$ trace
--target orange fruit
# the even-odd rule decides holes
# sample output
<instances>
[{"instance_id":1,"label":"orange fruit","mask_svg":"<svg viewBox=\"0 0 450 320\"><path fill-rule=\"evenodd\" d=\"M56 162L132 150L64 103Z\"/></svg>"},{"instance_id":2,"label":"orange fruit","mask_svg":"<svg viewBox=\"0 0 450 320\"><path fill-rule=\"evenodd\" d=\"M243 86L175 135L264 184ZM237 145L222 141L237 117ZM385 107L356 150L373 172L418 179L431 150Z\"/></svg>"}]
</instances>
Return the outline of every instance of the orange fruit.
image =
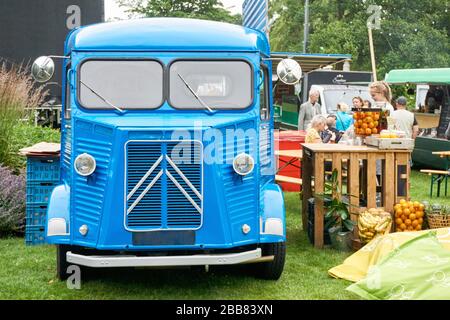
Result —
<instances>
[{"instance_id":1,"label":"orange fruit","mask_svg":"<svg viewBox=\"0 0 450 320\"><path fill-rule=\"evenodd\" d=\"M404 213L403 216L402 214L400 218L404 221L408 218Z\"/></svg>"},{"instance_id":2,"label":"orange fruit","mask_svg":"<svg viewBox=\"0 0 450 320\"><path fill-rule=\"evenodd\" d=\"M371 117L372 116L372 112L368 111L370 112L367 112L365 113L367 117Z\"/></svg>"},{"instance_id":3,"label":"orange fruit","mask_svg":"<svg viewBox=\"0 0 450 320\"><path fill-rule=\"evenodd\" d=\"M421 226L423 223L423 218L419 218L418 221Z\"/></svg>"},{"instance_id":4,"label":"orange fruit","mask_svg":"<svg viewBox=\"0 0 450 320\"><path fill-rule=\"evenodd\" d=\"M380 117L379 113L375 113L374 116L373 116L376 121L378 121Z\"/></svg>"},{"instance_id":5,"label":"orange fruit","mask_svg":"<svg viewBox=\"0 0 450 320\"><path fill-rule=\"evenodd\" d=\"M403 223L402 219L398 218L396 220L396 224L399 225L401 225Z\"/></svg>"},{"instance_id":6,"label":"orange fruit","mask_svg":"<svg viewBox=\"0 0 450 320\"><path fill-rule=\"evenodd\" d=\"M405 199L401 199L399 203L402 204L406 203L406 200Z\"/></svg>"},{"instance_id":7,"label":"orange fruit","mask_svg":"<svg viewBox=\"0 0 450 320\"><path fill-rule=\"evenodd\" d=\"M361 127L363 123L363 121L362 120L358 120L358 124L360 128Z\"/></svg>"},{"instance_id":8,"label":"orange fruit","mask_svg":"<svg viewBox=\"0 0 450 320\"><path fill-rule=\"evenodd\" d=\"M366 130L366 134L369 135L373 134L372 133L372 129L368 128Z\"/></svg>"},{"instance_id":9,"label":"orange fruit","mask_svg":"<svg viewBox=\"0 0 450 320\"><path fill-rule=\"evenodd\" d=\"M414 229L415 228L411 225L407 227L408 232L409 231L413 231Z\"/></svg>"},{"instance_id":10,"label":"orange fruit","mask_svg":"<svg viewBox=\"0 0 450 320\"><path fill-rule=\"evenodd\" d=\"M404 213L403 212L401 208L396 210L396 214L399 216L400 216Z\"/></svg>"},{"instance_id":11,"label":"orange fruit","mask_svg":"<svg viewBox=\"0 0 450 320\"><path fill-rule=\"evenodd\" d=\"M394 208L397 212L398 209L401 209L401 205L400 204L396 204L394 207Z\"/></svg>"},{"instance_id":12,"label":"orange fruit","mask_svg":"<svg viewBox=\"0 0 450 320\"><path fill-rule=\"evenodd\" d=\"M412 223L413 222L409 219L407 219L403 222L408 226L410 226Z\"/></svg>"},{"instance_id":13,"label":"orange fruit","mask_svg":"<svg viewBox=\"0 0 450 320\"><path fill-rule=\"evenodd\" d=\"M409 219L412 221L416 219L416 214L412 213L409 215Z\"/></svg>"},{"instance_id":14,"label":"orange fruit","mask_svg":"<svg viewBox=\"0 0 450 320\"><path fill-rule=\"evenodd\" d=\"M418 224L415 228L416 231L420 231L422 229L422 225L420 224Z\"/></svg>"},{"instance_id":15,"label":"orange fruit","mask_svg":"<svg viewBox=\"0 0 450 320\"><path fill-rule=\"evenodd\" d=\"M420 225L419 224L418 220L413 220L412 223L412 225L414 228L418 226L416 225Z\"/></svg>"},{"instance_id":16,"label":"orange fruit","mask_svg":"<svg viewBox=\"0 0 450 320\"><path fill-rule=\"evenodd\" d=\"M377 128L373 128L372 130L372 134L377 134L378 132Z\"/></svg>"},{"instance_id":17,"label":"orange fruit","mask_svg":"<svg viewBox=\"0 0 450 320\"><path fill-rule=\"evenodd\" d=\"M400 225L400 229L402 230L406 230L407 227L404 223Z\"/></svg>"},{"instance_id":18,"label":"orange fruit","mask_svg":"<svg viewBox=\"0 0 450 320\"><path fill-rule=\"evenodd\" d=\"M425 206L423 204L419 204L419 207L420 211L424 211Z\"/></svg>"},{"instance_id":19,"label":"orange fruit","mask_svg":"<svg viewBox=\"0 0 450 320\"><path fill-rule=\"evenodd\" d=\"M417 218L423 218L424 215L423 211L417 211L416 214Z\"/></svg>"},{"instance_id":20,"label":"orange fruit","mask_svg":"<svg viewBox=\"0 0 450 320\"><path fill-rule=\"evenodd\" d=\"M418 201L414 201L413 204L415 208L419 208L420 204Z\"/></svg>"},{"instance_id":21,"label":"orange fruit","mask_svg":"<svg viewBox=\"0 0 450 320\"><path fill-rule=\"evenodd\" d=\"M371 123L368 123L368 127L371 129L375 128L374 127L374 126L373 122L369 122Z\"/></svg>"},{"instance_id":22,"label":"orange fruit","mask_svg":"<svg viewBox=\"0 0 450 320\"><path fill-rule=\"evenodd\" d=\"M374 121L374 126L377 127L378 127L379 123L378 121Z\"/></svg>"},{"instance_id":23,"label":"orange fruit","mask_svg":"<svg viewBox=\"0 0 450 320\"><path fill-rule=\"evenodd\" d=\"M373 120L371 116L367 116L365 119L365 122L368 123L373 122Z\"/></svg>"},{"instance_id":24,"label":"orange fruit","mask_svg":"<svg viewBox=\"0 0 450 320\"><path fill-rule=\"evenodd\" d=\"M363 123L361 127L363 128L361 129L367 129L368 125L365 123Z\"/></svg>"},{"instance_id":25,"label":"orange fruit","mask_svg":"<svg viewBox=\"0 0 450 320\"><path fill-rule=\"evenodd\" d=\"M409 209L410 208L405 208L403 211L403 213L407 216L409 216L410 212L411 213Z\"/></svg>"},{"instance_id":26,"label":"orange fruit","mask_svg":"<svg viewBox=\"0 0 450 320\"><path fill-rule=\"evenodd\" d=\"M353 117L356 121L358 118L358 113L354 113L353 116Z\"/></svg>"}]
</instances>

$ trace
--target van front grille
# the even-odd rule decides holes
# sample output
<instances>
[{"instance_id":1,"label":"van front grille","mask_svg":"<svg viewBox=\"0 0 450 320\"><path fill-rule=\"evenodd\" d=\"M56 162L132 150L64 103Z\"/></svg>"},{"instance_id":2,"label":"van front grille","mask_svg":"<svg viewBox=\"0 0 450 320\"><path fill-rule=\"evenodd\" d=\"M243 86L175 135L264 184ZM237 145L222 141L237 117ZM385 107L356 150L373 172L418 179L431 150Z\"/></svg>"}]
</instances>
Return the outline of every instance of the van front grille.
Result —
<instances>
[{"instance_id":1,"label":"van front grille","mask_svg":"<svg viewBox=\"0 0 450 320\"><path fill-rule=\"evenodd\" d=\"M198 141L130 141L126 144L125 153L126 164L125 189L125 226L132 231L160 230L169 229L197 229L202 225L203 203L203 194L202 177L203 173L202 144Z\"/></svg>"}]
</instances>

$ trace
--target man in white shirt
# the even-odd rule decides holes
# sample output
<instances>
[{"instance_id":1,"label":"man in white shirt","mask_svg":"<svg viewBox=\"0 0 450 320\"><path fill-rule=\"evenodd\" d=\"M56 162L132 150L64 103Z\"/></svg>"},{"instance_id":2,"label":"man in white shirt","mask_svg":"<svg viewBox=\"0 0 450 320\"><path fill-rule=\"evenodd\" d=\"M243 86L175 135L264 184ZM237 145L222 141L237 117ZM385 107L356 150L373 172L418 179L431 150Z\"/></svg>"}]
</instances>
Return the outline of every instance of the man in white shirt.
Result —
<instances>
[{"instance_id":1,"label":"man in white shirt","mask_svg":"<svg viewBox=\"0 0 450 320\"><path fill-rule=\"evenodd\" d=\"M397 130L404 131L406 134L407 138L415 139L417 136L419 131L419 127L416 119L414 113L410 112L411 111L406 110L407 104L407 99L401 95L396 101L396 106L397 110L393 112L391 116L395 119L395 126Z\"/></svg>"}]
</instances>

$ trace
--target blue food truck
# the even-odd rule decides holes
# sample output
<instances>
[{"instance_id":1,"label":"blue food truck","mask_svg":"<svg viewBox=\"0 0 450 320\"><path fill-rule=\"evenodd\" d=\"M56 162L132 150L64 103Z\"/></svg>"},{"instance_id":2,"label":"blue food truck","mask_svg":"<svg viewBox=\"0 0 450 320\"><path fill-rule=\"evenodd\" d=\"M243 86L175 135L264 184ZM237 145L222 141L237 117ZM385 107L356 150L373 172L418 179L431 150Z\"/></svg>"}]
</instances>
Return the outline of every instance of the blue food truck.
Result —
<instances>
[{"instance_id":1,"label":"blue food truck","mask_svg":"<svg viewBox=\"0 0 450 320\"><path fill-rule=\"evenodd\" d=\"M98 24L75 29L66 37L64 57L39 57L32 66L32 74L37 81L46 82L54 71L53 58L61 58L63 66L63 111L61 147L61 184L54 189L49 202L46 230L47 243L57 244L57 269L60 279L67 277L66 270L69 265L97 268L114 267L199 266L258 263L254 269L264 279L279 279L284 266L286 233L283 194L274 180L274 161L272 81L269 43L265 34L259 31L231 24L191 19L165 18L151 18ZM294 60L285 59L278 67L279 81L290 84L298 82L301 76L301 68Z\"/></svg>"}]
</instances>

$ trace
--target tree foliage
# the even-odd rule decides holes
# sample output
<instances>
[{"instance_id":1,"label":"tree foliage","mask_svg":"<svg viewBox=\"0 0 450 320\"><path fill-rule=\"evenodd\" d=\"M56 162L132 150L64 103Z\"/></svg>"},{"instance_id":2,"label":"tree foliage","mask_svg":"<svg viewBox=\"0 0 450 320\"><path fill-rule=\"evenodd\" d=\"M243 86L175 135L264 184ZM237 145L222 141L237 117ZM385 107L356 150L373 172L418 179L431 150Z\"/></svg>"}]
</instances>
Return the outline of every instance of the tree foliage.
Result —
<instances>
[{"instance_id":1,"label":"tree foliage","mask_svg":"<svg viewBox=\"0 0 450 320\"><path fill-rule=\"evenodd\" d=\"M409 0L310 0L310 35L308 52L321 53L334 53L353 54L353 69L364 70L371 70L367 25L368 18L372 14L367 11L369 5L376 5L381 6L381 28L373 31L374 41L379 78L391 69L404 68L448 67L450 63L450 51L449 36L450 32L449 1L432 0L426 1ZM271 0L270 5L270 16L279 16L271 29L271 45L273 51L302 51L303 45L304 19L304 1L294 0Z\"/></svg>"},{"instance_id":2,"label":"tree foliage","mask_svg":"<svg viewBox=\"0 0 450 320\"><path fill-rule=\"evenodd\" d=\"M211 20L220 21L238 24L241 24L242 19L240 15L232 15L229 11L225 9L220 1L216 0L134 0L119 0L120 6L125 8L128 13L135 15L146 17L178 17L204 19Z\"/></svg>"}]
</instances>

